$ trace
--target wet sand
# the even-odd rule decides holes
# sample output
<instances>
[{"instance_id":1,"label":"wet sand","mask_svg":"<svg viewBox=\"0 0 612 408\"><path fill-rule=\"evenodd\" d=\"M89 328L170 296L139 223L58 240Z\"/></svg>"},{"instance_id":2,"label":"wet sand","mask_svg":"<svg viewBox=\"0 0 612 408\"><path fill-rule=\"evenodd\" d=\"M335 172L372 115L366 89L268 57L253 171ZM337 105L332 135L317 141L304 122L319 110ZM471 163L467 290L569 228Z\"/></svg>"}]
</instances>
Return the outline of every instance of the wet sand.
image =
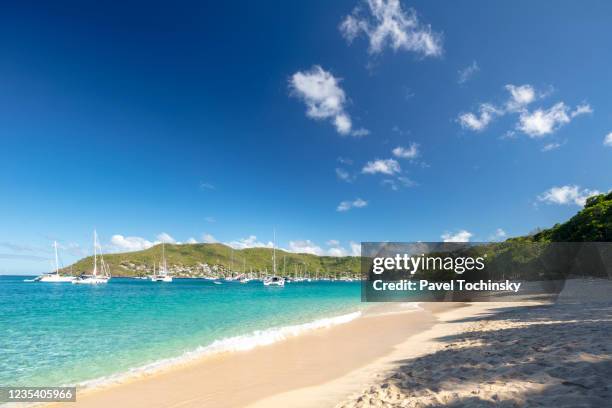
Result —
<instances>
[{"instance_id":1,"label":"wet sand","mask_svg":"<svg viewBox=\"0 0 612 408\"><path fill-rule=\"evenodd\" d=\"M436 314L461 306L457 304L428 304L424 310L414 311L396 304L389 311L389 306L375 306L362 317L347 323L328 328L317 329L299 336L244 352L236 352L202 358L185 364L104 388L77 393L77 402L48 405L61 408L72 407L94 408L123 407L137 408L176 407L243 407L292 390L297 390L324 384L344 376L392 352L395 346L415 335L428 330L436 323ZM338 401L345 393L327 395L327 402Z\"/></svg>"}]
</instances>

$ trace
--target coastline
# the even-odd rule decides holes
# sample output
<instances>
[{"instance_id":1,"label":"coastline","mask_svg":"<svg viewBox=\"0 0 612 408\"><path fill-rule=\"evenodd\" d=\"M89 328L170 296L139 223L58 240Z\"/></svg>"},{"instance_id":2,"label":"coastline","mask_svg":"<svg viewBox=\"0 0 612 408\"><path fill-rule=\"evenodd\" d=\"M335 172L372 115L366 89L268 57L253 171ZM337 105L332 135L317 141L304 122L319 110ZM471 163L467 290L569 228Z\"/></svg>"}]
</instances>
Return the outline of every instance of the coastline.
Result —
<instances>
[{"instance_id":1,"label":"coastline","mask_svg":"<svg viewBox=\"0 0 612 408\"><path fill-rule=\"evenodd\" d=\"M281 341L249 350L214 355L118 384L81 393L72 407L99 408L123 404L132 407L227 407L278 408L337 407L342 408L465 405L497 406L502 401L510 406L519 406L535 401L546 406L570 407L589 400L595 405L612 397L612 391L601 381L602 372L612 375L612 345L605 343L612 329L612 305L608 303L591 303L575 302L570 295L567 301L553 304L534 301L506 303L426 303L417 311L403 310L402 304L373 305L373 312L336 326L315 329ZM66 404L45 404L60 408Z\"/></svg>"},{"instance_id":2,"label":"coastline","mask_svg":"<svg viewBox=\"0 0 612 408\"><path fill-rule=\"evenodd\" d=\"M374 305L365 310L363 315L340 324L317 327L267 345L263 344L251 349L208 355L128 378L117 383L111 383L92 389L79 390L76 403L68 405L79 407L106 407L121 403L136 407L202 406L239 407L292 390L323 384L342 376L390 353L396 345L416 334L432 327L436 321L435 313L461 306L456 304L432 304L422 309L409 304ZM43 405L47 407L65 407L67 403Z\"/></svg>"}]
</instances>

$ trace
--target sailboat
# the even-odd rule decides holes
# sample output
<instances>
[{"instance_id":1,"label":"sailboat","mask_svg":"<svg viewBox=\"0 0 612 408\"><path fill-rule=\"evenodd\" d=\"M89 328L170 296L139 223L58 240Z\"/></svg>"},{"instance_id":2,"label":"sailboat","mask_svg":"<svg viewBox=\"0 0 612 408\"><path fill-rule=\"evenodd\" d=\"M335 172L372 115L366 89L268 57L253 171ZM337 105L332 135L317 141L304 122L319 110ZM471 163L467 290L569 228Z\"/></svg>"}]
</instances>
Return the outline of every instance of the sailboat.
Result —
<instances>
[{"instance_id":1,"label":"sailboat","mask_svg":"<svg viewBox=\"0 0 612 408\"><path fill-rule=\"evenodd\" d=\"M94 257L93 268L92 273L88 275L84 274L73 280L72 281L73 284L104 284L108 282L111 278L110 271L108 265L105 263L101 252L101 248L98 243L97 237L97 233L94 229ZM100 267L98 270L98 259L99 258ZM98 247L100 249L100 253L98 257Z\"/></svg>"},{"instance_id":2,"label":"sailboat","mask_svg":"<svg viewBox=\"0 0 612 408\"><path fill-rule=\"evenodd\" d=\"M64 276L60 275L59 270L59 266L57 245L57 241L54 241L55 263L55 269L53 272L41 275L29 281L34 282L62 283L72 282L76 277L70 276Z\"/></svg>"},{"instance_id":3,"label":"sailboat","mask_svg":"<svg viewBox=\"0 0 612 408\"><path fill-rule=\"evenodd\" d=\"M167 265L165 255L165 243L162 243L162 261L160 265L160 269L156 275L155 270L153 276L150 276L150 280L154 282L172 282L173 278L169 274L167 269Z\"/></svg>"},{"instance_id":4,"label":"sailboat","mask_svg":"<svg viewBox=\"0 0 612 408\"><path fill-rule=\"evenodd\" d=\"M264 286L279 286L284 287L285 283L285 279L281 277L277 276L276 266L275 245L275 232L274 230L273 252L273 275L269 277L266 277L263 282Z\"/></svg>"},{"instance_id":5,"label":"sailboat","mask_svg":"<svg viewBox=\"0 0 612 408\"><path fill-rule=\"evenodd\" d=\"M248 283L250 280L249 275L247 275L246 270L246 258L243 258L243 265L242 274L240 279L239 282L243 284Z\"/></svg>"}]
</instances>

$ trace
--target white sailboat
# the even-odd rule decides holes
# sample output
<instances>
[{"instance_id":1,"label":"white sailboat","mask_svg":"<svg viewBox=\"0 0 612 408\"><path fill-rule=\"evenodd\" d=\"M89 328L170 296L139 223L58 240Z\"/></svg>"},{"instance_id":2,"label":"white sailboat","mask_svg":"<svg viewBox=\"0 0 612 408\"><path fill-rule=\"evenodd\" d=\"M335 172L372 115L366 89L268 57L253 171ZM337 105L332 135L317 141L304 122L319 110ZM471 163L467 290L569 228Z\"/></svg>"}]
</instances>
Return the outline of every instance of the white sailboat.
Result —
<instances>
[{"instance_id":1,"label":"white sailboat","mask_svg":"<svg viewBox=\"0 0 612 408\"><path fill-rule=\"evenodd\" d=\"M273 254L273 275L269 277L266 277L263 282L264 286L277 286L284 287L285 283L285 279L281 277L277 276L276 266L275 245L275 231L274 229Z\"/></svg>"},{"instance_id":2,"label":"white sailboat","mask_svg":"<svg viewBox=\"0 0 612 408\"><path fill-rule=\"evenodd\" d=\"M165 243L162 243L162 261L160 265L160 268L157 274L156 274L154 269L154 275L150 276L150 280L154 282L172 282L173 278L169 274L167 269L167 265L165 255Z\"/></svg>"},{"instance_id":3,"label":"white sailboat","mask_svg":"<svg viewBox=\"0 0 612 408\"><path fill-rule=\"evenodd\" d=\"M57 241L54 241L55 263L55 269L53 272L42 275L28 281L35 282L60 283L64 283L71 282L76 278L72 276L64 276L60 275L59 270L59 266L57 245Z\"/></svg>"},{"instance_id":4,"label":"white sailboat","mask_svg":"<svg viewBox=\"0 0 612 408\"><path fill-rule=\"evenodd\" d=\"M98 242L97 237L97 233L94 229L94 256L93 269L91 274L85 274L78 277L71 281L74 284L104 284L108 282L111 278L110 271L108 265L104 261ZM98 270L98 259L99 258L100 267ZM98 257L98 247L100 249L100 253Z\"/></svg>"}]
</instances>

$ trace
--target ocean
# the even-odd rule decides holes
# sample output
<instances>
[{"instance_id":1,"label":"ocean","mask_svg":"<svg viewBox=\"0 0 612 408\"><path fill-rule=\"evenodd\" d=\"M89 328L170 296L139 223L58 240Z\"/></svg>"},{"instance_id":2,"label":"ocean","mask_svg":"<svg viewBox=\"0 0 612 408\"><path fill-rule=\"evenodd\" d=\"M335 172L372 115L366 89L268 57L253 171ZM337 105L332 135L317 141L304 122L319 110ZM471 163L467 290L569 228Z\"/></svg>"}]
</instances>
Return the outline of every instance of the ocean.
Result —
<instances>
[{"instance_id":1,"label":"ocean","mask_svg":"<svg viewBox=\"0 0 612 408\"><path fill-rule=\"evenodd\" d=\"M176 279L171 283L160 283L124 278L114 278L106 285L75 285L68 283L38 283L24 282L25 276L0 276L0 386L49 386L70 385L93 386L207 354L248 349L282 340L313 329L347 322L359 316L364 307L360 300L360 282L332 282L326 281L289 283L284 287L265 287L258 280L247 283L227 282L217 285L211 281L195 279Z\"/></svg>"}]
</instances>

